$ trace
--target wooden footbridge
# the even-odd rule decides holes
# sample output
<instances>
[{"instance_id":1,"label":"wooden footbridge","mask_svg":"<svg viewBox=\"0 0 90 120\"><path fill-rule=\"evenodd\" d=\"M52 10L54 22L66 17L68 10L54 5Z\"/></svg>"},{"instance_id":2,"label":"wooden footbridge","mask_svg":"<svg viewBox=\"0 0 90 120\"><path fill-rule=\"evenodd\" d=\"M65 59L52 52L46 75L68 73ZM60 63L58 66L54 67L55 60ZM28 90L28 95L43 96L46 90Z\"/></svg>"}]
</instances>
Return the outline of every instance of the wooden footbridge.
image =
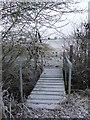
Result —
<instances>
[{"instance_id":1,"label":"wooden footbridge","mask_svg":"<svg viewBox=\"0 0 90 120\"><path fill-rule=\"evenodd\" d=\"M58 105L64 98L65 100L65 91L64 84L63 75L62 68L60 69L56 68L50 69L46 68L41 75L40 78L37 83L35 87L28 98L28 101L27 102L29 107L37 108L41 108L54 109L58 107L60 105Z\"/></svg>"},{"instance_id":2,"label":"wooden footbridge","mask_svg":"<svg viewBox=\"0 0 90 120\"><path fill-rule=\"evenodd\" d=\"M35 86L33 90L29 96L27 101L27 105L30 107L35 108L41 108L52 109L56 109L54 108L58 109L60 103L65 99L66 99L65 94L65 89L63 76L63 72L62 68L44 68L44 70ZM68 92L68 102L70 99L71 83L71 74L72 64L68 58L67 57L65 53L64 54L64 64L63 68L66 68L64 69L65 73L65 82L67 78L67 70L69 70L68 73L69 73ZM69 68L70 69L67 69L67 63Z\"/></svg>"}]
</instances>

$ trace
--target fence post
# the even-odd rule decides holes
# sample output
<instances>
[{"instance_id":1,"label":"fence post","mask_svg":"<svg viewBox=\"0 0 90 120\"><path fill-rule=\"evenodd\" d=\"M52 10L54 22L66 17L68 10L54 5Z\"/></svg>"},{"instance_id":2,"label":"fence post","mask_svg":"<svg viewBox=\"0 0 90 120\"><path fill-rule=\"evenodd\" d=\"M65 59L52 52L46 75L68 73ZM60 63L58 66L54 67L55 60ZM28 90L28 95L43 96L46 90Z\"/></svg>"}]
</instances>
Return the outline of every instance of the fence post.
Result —
<instances>
[{"instance_id":1,"label":"fence post","mask_svg":"<svg viewBox=\"0 0 90 120\"><path fill-rule=\"evenodd\" d=\"M41 64L43 70L43 52L41 52Z\"/></svg>"},{"instance_id":2,"label":"fence post","mask_svg":"<svg viewBox=\"0 0 90 120\"><path fill-rule=\"evenodd\" d=\"M69 69L69 76L68 89L68 103L70 100L71 88L71 76L72 66L70 66Z\"/></svg>"},{"instance_id":3,"label":"fence post","mask_svg":"<svg viewBox=\"0 0 90 120\"><path fill-rule=\"evenodd\" d=\"M65 50L63 53L63 69L65 80L65 88L67 91L67 64L65 58Z\"/></svg>"},{"instance_id":4,"label":"fence post","mask_svg":"<svg viewBox=\"0 0 90 120\"><path fill-rule=\"evenodd\" d=\"M73 45L70 45L70 60L72 64L73 61Z\"/></svg>"},{"instance_id":5,"label":"fence post","mask_svg":"<svg viewBox=\"0 0 90 120\"><path fill-rule=\"evenodd\" d=\"M2 80L2 39L0 42L0 120L2 119L2 107L4 104L2 98L2 83L3 85Z\"/></svg>"},{"instance_id":6,"label":"fence post","mask_svg":"<svg viewBox=\"0 0 90 120\"><path fill-rule=\"evenodd\" d=\"M90 0L88 3L88 24L89 28L88 35L88 70L87 74L88 78L88 87L90 90ZM89 98L88 105L88 111L90 115L90 96L87 97Z\"/></svg>"},{"instance_id":7,"label":"fence post","mask_svg":"<svg viewBox=\"0 0 90 120\"><path fill-rule=\"evenodd\" d=\"M21 102L23 102L23 86L22 73L22 61L20 61L20 90L21 98Z\"/></svg>"},{"instance_id":8,"label":"fence post","mask_svg":"<svg viewBox=\"0 0 90 120\"><path fill-rule=\"evenodd\" d=\"M66 89L67 87L67 64L65 60L65 79Z\"/></svg>"}]
</instances>

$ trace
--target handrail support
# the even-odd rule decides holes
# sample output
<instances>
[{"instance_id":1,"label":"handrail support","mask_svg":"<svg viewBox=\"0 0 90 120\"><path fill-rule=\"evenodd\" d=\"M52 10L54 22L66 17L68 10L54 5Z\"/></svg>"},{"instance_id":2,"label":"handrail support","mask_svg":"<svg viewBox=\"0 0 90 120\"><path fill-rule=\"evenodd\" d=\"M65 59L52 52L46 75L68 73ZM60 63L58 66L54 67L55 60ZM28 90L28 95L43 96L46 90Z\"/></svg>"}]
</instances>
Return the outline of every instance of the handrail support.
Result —
<instances>
[{"instance_id":1,"label":"handrail support","mask_svg":"<svg viewBox=\"0 0 90 120\"><path fill-rule=\"evenodd\" d=\"M71 80L72 68L72 64L68 58L65 52L64 52L63 56L64 54L63 58L64 57L65 70L65 83L66 85L67 75L67 62L69 66L69 75L68 88L68 103L70 100L71 88Z\"/></svg>"}]
</instances>

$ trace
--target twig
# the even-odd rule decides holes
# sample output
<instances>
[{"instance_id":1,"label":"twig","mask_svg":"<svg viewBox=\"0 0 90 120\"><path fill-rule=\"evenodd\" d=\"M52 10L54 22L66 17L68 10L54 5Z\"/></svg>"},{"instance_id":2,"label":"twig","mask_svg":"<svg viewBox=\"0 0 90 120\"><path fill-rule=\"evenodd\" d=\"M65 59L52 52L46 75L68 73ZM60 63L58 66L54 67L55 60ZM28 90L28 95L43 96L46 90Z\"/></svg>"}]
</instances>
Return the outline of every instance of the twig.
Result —
<instances>
[{"instance_id":1,"label":"twig","mask_svg":"<svg viewBox=\"0 0 90 120\"><path fill-rule=\"evenodd\" d=\"M14 117L10 112L9 110L8 112L8 108L7 110L4 106L3 109L7 111L14 120L15 120Z\"/></svg>"}]
</instances>

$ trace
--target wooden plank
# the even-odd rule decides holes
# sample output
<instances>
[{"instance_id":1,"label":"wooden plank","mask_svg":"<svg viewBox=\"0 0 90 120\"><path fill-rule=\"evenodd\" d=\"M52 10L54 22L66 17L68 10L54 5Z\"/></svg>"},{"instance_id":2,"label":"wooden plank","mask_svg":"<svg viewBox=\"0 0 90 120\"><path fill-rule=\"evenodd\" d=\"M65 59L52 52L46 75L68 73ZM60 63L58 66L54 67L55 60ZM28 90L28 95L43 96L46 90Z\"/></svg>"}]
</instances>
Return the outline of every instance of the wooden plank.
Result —
<instances>
[{"instance_id":1,"label":"wooden plank","mask_svg":"<svg viewBox=\"0 0 90 120\"><path fill-rule=\"evenodd\" d=\"M37 82L51 82L58 83L56 82L63 83L65 82L62 80L57 79L59 80L56 79L52 80L53 79L48 80L50 79L45 80L44 78L43 80L41 79Z\"/></svg>"},{"instance_id":2,"label":"wooden plank","mask_svg":"<svg viewBox=\"0 0 90 120\"><path fill-rule=\"evenodd\" d=\"M58 80L39 80L38 83L59 83L63 84L65 82Z\"/></svg>"},{"instance_id":3,"label":"wooden plank","mask_svg":"<svg viewBox=\"0 0 90 120\"><path fill-rule=\"evenodd\" d=\"M36 88L35 86L34 90L40 90L53 91L59 91L63 90L64 92L64 87L58 88L53 89L55 88Z\"/></svg>"},{"instance_id":4,"label":"wooden plank","mask_svg":"<svg viewBox=\"0 0 90 120\"><path fill-rule=\"evenodd\" d=\"M62 83L58 82L39 82L35 85L45 85L49 86L47 85L54 86L63 86L63 83L61 82Z\"/></svg>"},{"instance_id":5,"label":"wooden plank","mask_svg":"<svg viewBox=\"0 0 90 120\"><path fill-rule=\"evenodd\" d=\"M47 72L49 73L44 72L44 74L43 72L41 76L44 75L59 75L63 73L51 72Z\"/></svg>"},{"instance_id":6,"label":"wooden plank","mask_svg":"<svg viewBox=\"0 0 90 120\"><path fill-rule=\"evenodd\" d=\"M41 84L43 85L37 85L34 87L38 88L38 87L42 88L40 87L47 88L55 88L53 89L57 88L61 88L61 84L60 86L54 85L53 86L49 85L45 85ZM63 87L63 84L62 85Z\"/></svg>"},{"instance_id":7,"label":"wooden plank","mask_svg":"<svg viewBox=\"0 0 90 120\"><path fill-rule=\"evenodd\" d=\"M60 103L60 100L64 99L63 98L63 96L61 99L57 100L33 100L31 98L28 102L32 103L41 104L51 104Z\"/></svg>"},{"instance_id":8,"label":"wooden plank","mask_svg":"<svg viewBox=\"0 0 90 120\"><path fill-rule=\"evenodd\" d=\"M65 92L61 91L60 92L54 91L55 92L50 91L46 92L48 91L33 91L32 90L31 95L35 95L33 94L38 95L54 95L52 96L57 95L55 96L59 95L57 96L61 95L65 95Z\"/></svg>"},{"instance_id":9,"label":"wooden plank","mask_svg":"<svg viewBox=\"0 0 90 120\"><path fill-rule=\"evenodd\" d=\"M61 77L57 78L53 78L55 77L51 78L41 78L40 76L39 80L63 80L63 77L59 78Z\"/></svg>"},{"instance_id":10,"label":"wooden plank","mask_svg":"<svg viewBox=\"0 0 90 120\"><path fill-rule=\"evenodd\" d=\"M61 74L57 75L51 74L47 74L49 75L44 74L44 75L39 76L42 78L59 78L64 76Z\"/></svg>"},{"instance_id":11,"label":"wooden plank","mask_svg":"<svg viewBox=\"0 0 90 120\"><path fill-rule=\"evenodd\" d=\"M45 80L45 81L49 80L50 82L50 80L55 81L56 80L60 81L64 81L63 78L40 78L39 81L41 81Z\"/></svg>"},{"instance_id":12,"label":"wooden plank","mask_svg":"<svg viewBox=\"0 0 90 120\"><path fill-rule=\"evenodd\" d=\"M56 68L52 69L51 68L49 69L50 68L45 68L43 72L51 72L49 71L55 72L56 71L57 72L62 71L62 68L58 68L54 69Z\"/></svg>"},{"instance_id":13,"label":"wooden plank","mask_svg":"<svg viewBox=\"0 0 90 120\"><path fill-rule=\"evenodd\" d=\"M50 86L52 85L46 86L48 85L36 85L35 89L36 88L51 88L49 89L53 88L53 90L59 88L57 89L61 89L65 87L62 85L58 86L54 85Z\"/></svg>"},{"instance_id":14,"label":"wooden plank","mask_svg":"<svg viewBox=\"0 0 90 120\"><path fill-rule=\"evenodd\" d=\"M36 91L40 92L38 91L47 92L54 92L52 93L59 92L57 93L62 92L65 90L61 89L57 90L53 91L54 90L47 90L49 89L45 90L39 90L41 89L37 90L34 89L32 90L38 92Z\"/></svg>"},{"instance_id":15,"label":"wooden plank","mask_svg":"<svg viewBox=\"0 0 90 120\"><path fill-rule=\"evenodd\" d=\"M33 99L37 100L35 99L40 100L58 100L63 96L61 95L62 96L53 95L55 96L51 95L33 95L28 98Z\"/></svg>"}]
</instances>

